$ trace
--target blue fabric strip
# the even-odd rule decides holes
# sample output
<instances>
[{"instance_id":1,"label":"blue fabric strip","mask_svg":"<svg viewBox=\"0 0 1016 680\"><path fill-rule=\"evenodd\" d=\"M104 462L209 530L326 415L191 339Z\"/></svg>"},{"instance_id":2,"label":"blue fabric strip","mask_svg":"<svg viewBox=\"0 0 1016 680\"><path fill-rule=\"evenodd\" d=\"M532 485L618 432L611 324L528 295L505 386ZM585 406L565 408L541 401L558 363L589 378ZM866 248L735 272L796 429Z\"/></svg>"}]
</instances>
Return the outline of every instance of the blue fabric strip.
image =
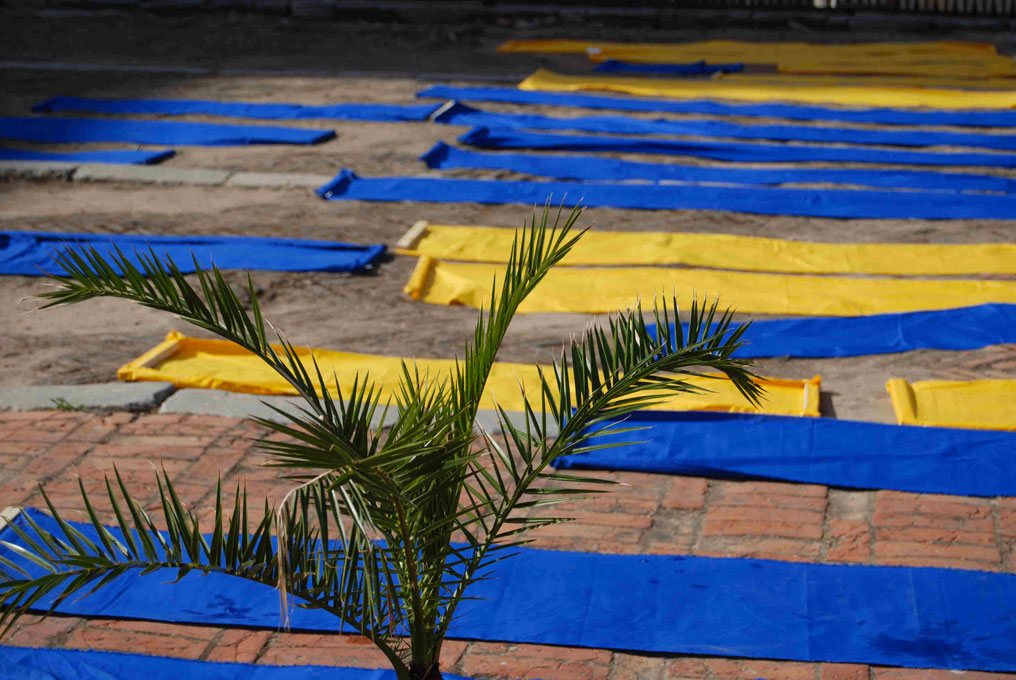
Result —
<instances>
[{"instance_id":1,"label":"blue fabric strip","mask_svg":"<svg viewBox=\"0 0 1016 680\"><path fill-rule=\"evenodd\" d=\"M57 96L33 106L32 111L39 113L74 111L115 114L209 115L242 118L289 120L302 119L336 119L385 122L425 121L440 105L396 105L355 103L315 106L284 103L256 103L191 100L137 99L97 99L62 96Z\"/></svg>"},{"instance_id":2,"label":"blue fabric strip","mask_svg":"<svg viewBox=\"0 0 1016 680\"><path fill-rule=\"evenodd\" d=\"M648 64L609 59L598 64L594 70L601 73L665 74L674 75L701 75L717 73L730 73L743 71L744 63L709 64L703 60L685 64Z\"/></svg>"},{"instance_id":3,"label":"blue fabric strip","mask_svg":"<svg viewBox=\"0 0 1016 680\"><path fill-rule=\"evenodd\" d=\"M706 100L660 100L606 95L519 90L511 88L434 86L417 93L417 97L454 100L561 106L597 109L660 112L725 116L767 117L807 121L828 120L833 121L901 125L996 127L1016 127L1016 111L993 110L931 111L880 108L876 109L842 109L786 104L729 104Z\"/></svg>"},{"instance_id":4,"label":"blue fabric strip","mask_svg":"<svg viewBox=\"0 0 1016 680\"><path fill-rule=\"evenodd\" d=\"M911 170L800 168L763 169L734 167L696 166L629 161L585 155L561 155L525 154L502 152L490 153L452 147L443 142L437 142L434 147L420 158L428 167L436 169L465 168L502 169L539 176L564 179L613 181L638 180L736 184L741 185L776 185L788 183L826 183L891 188L908 188L950 192L975 191L979 192L1016 193L1016 180L990 175Z\"/></svg>"},{"instance_id":5,"label":"blue fabric strip","mask_svg":"<svg viewBox=\"0 0 1016 680\"><path fill-rule=\"evenodd\" d=\"M372 268L387 249L384 245L354 245L331 241L233 236L171 236L9 231L0 231L0 275L17 275L32 276L63 272L52 259L52 252L69 247L93 247L104 253L113 253L118 248L140 266L137 252L148 254L151 247L159 256L168 255L184 273L194 272L194 258L204 270L213 264L221 269L241 269L279 271L306 271L361 272Z\"/></svg>"},{"instance_id":6,"label":"blue fabric strip","mask_svg":"<svg viewBox=\"0 0 1016 680\"><path fill-rule=\"evenodd\" d=\"M155 151L109 150L102 150L87 152L53 152L33 151L9 148L0 148L0 160L11 161L81 162L107 163L120 164L156 164L176 154L173 150Z\"/></svg>"},{"instance_id":7,"label":"blue fabric strip","mask_svg":"<svg viewBox=\"0 0 1016 680\"><path fill-rule=\"evenodd\" d=\"M636 209L687 209L720 210L750 213L845 218L1011 219L1016 215L1016 197L984 194L953 194L941 192L906 192L755 187L730 187L564 182L510 181L407 177L361 178L349 170L344 170L316 192L327 200L410 201L449 203L472 202L494 204L518 203L542 206L548 199L566 206L609 207Z\"/></svg>"},{"instance_id":8,"label":"blue fabric strip","mask_svg":"<svg viewBox=\"0 0 1016 680\"><path fill-rule=\"evenodd\" d=\"M225 146L255 144L315 144L335 137L335 131L269 126L231 125L167 121L90 119L82 118L4 117L0 120L0 138L49 143L123 142L141 144L214 146Z\"/></svg>"},{"instance_id":9,"label":"blue fabric strip","mask_svg":"<svg viewBox=\"0 0 1016 680\"><path fill-rule=\"evenodd\" d=\"M617 134L658 135L669 135L760 140L793 141L912 147L940 146L970 147L1003 150L1016 150L1016 134L963 133L921 130L882 130L794 125L746 125L716 120L647 120L624 116L551 117L536 114L504 113L482 111L457 102L443 108L434 119L438 123L518 130L571 130Z\"/></svg>"},{"instance_id":10,"label":"blue fabric strip","mask_svg":"<svg viewBox=\"0 0 1016 680\"><path fill-rule=\"evenodd\" d=\"M712 142L589 135L552 134L508 129L492 129L477 127L458 138L460 142L485 148L506 149L531 149L596 152L618 152L680 155L736 162L840 162L950 166L1016 167L1016 154L963 152L950 153L876 148L725 142Z\"/></svg>"},{"instance_id":11,"label":"blue fabric strip","mask_svg":"<svg viewBox=\"0 0 1016 680\"><path fill-rule=\"evenodd\" d=\"M954 569L827 565L747 559L657 555L609 555L518 548L516 555L498 564L491 578L475 583L457 610L448 636L457 638L653 652L994 671L1016 671L1016 575ZM176 584L177 570L140 576L136 570L122 575L88 598L68 598L56 611L74 615L136 618L174 622L275 628L279 621L279 598L274 588L218 574L189 574ZM336 630L336 619L320 609L293 609L290 619L293 629ZM38 510L28 510L40 525L59 536L63 533L52 519ZM0 545L0 554L38 574L42 570ZM97 541L93 526L75 523L77 529ZM18 540L10 528L0 532L2 540ZM51 602L44 597L36 606L45 609ZM26 527L24 515L13 520Z\"/></svg>"},{"instance_id":12,"label":"blue fabric strip","mask_svg":"<svg viewBox=\"0 0 1016 680\"><path fill-rule=\"evenodd\" d=\"M623 422L608 422L603 428L650 428L621 434L604 433L593 438L589 445L629 444L575 455L560 461L558 467L626 470L716 478L740 478L785 481L863 489L884 489L910 492L989 497L1016 495L1016 468L1012 464L1016 443L1016 432L893 425L819 418L703 412L638 412Z\"/></svg>"},{"instance_id":13,"label":"blue fabric strip","mask_svg":"<svg viewBox=\"0 0 1016 680\"><path fill-rule=\"evenodd\" d=\"M997 344L1016 343L1016 304L986 304L956 309L899 313L850 317L811 317L753 321L742 338L748 343L737 350L736 355L741 358L780 357L810 358L841 357L896 353L924 349L963 351L977 349ZM649 324L650 332L656 333L656 326Z\"/></svg>"},{"instance_id":14,"label":"blue fabric strip","mask_svg":"<svg viewBox=\"0 0 1016 680\"><path fill-rule=\"evenodd\" d=\"M200 661L167 657L104 651L10 647L0 646L0 676L6 680L137 680L141 678L148 680L257 680L397 680L393 670L309 665L283 666ZM458 676L445 673L444 677L450 680L467 680Z\"/></svg>"}]
</instances>

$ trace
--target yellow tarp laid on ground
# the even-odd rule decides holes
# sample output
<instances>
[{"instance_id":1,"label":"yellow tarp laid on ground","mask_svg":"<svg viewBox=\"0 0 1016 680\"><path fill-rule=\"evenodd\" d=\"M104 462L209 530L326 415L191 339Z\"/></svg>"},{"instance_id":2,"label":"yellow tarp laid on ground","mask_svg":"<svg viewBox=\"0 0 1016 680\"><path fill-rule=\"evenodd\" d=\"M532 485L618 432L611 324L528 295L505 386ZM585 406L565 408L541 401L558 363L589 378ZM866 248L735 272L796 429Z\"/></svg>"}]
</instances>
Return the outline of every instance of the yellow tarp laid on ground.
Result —
<instances>
[{"instance_id":1,"label":"yellow tarp laid on ground","mask_svg":"<svg viewBox=\"0 0 1016 680\"><path fill-rule=\"evenodd\" d=\"M1016 274L1016 244L945 244L823 243L720 234L588 231L563 261L563 265L679 265L748 271L802 273L859 273L889 275L913 275ZM422 234L411 248L397 250L402 254L471 262L507 263L515 233L513 229L479 226L452 226L427 224Z\"/></svg>"},{"instance_id":2,"label":"yellow tarp laid on ground","mask_svg":"<svg viewBox=\"0 0 1016 680\"><path fill-rule=\"evenodd\" d=\"M690 80L605 76L601 75L579 76L563 75L540 69L518 84L519 89L545 91L579 91L602 90L638 95L679 99L713 98L746 101L782 101L855 106L920 107L947 109L1006 109L1016 107L1016 91L991 92L972 90L881 87L814 86L806 88L790 86L772 87L720 80Z\"/></svg>"},{"instance_id":3,"label":"yellow tarp laid on ground","mask_svg":"<svg viewBox=\"0 0 1016 680\"><path fill-rule=\"evenodd\" d=\"M788 86L811 87L816 85L869 87L874 86L895 86L939 89L943 88L1005 91L1016 89L1016 78L987 78L983 79L894 76L842 75L774 73L718 73L713 75L713 80L770 86Z\"/></svg>"},{"instance_id":4,"label":"yellow tarp laid on ground","mask_svg":"<svg viewBox=\"0 0 1016 680\"><path fill-rule=\"evenodd\" d=\"M173 331L165 341L118 371L118 378L127 381L166 381L180 387L215 389L257 394L296 394L292 388L256 356L228 341L191 338ZM809 380L764 379L765 399L761 408L753 408L728 379L692 378L691 382L711 392L670 397L656 410L699 410L764 413L805 416L819 416L820 377ZM333 370L338 379L338 389L330 387L333 395L347 396L357 373L369 373L370 378L383 392L385 400L394 394L402 374L400 358L298 347L301 358L312 372L311 353L330 382ZM482 408L492 408L496 401L508 411L524 410L519 383L534 393L540 382L534 365L499 362L495 365L488 382ZM420 372L436 378L447 376L454 362L444 359L414 359Z\"/></svg>"},{"instance_id":5,"label":"yellow tarp laid on ground","mask_svg":"<svg viewBox=\"0 0 1016 680\"><path fill-rule=\"evenodd\" d=\"M939 380L920 381L911 383L903 379L891 379L887 385L898 423L909 425L1016 430L1016 380L989 380L967 381Z\"/></svg>"},{"instance_id":6,"label":"yellow tarp laid on ground","mask_svg":"<svg viewBox=\"0 0 1016 680\"><path fill-rule=\"evenodd\" d=\"M498 47L498 52L531 53L589 53L590 49L600 54L638 54L659 59L664 63L704 60L711 61L742 61L752 63L774 63L761 60L798 55L818 58L903 55L921 54L926 55L992 55L997 53L994 44L956 41L908 42L882 42L832 45L800 42L728 41L719 40L681 43L636 43L600 41L537 40L508 40Z\"/></svg>"},{"instance_id":7,"label":"yellow tarp laid on ground","mask_svg":"<svg viewBox=\"0 0 1016 680\"><path fill-rule=\"evenodd\" d=\"M561 267L552 270L522 305L520 312L607 313L634 306L640 299L650 304L654 297L676 295L683 300L691 300L704 295L719 295L723 304L745 313L832 316L850 316L953 308L988 303L1016 303L1016 281L866 278L757 273L654 267L617 267L603 268ZM412 298L435 304L464 305L479 308L488 305L493 279L503 279L503 266L494 264L450 263L421 256L405 290Z\"/></svg>"}]
</instances>

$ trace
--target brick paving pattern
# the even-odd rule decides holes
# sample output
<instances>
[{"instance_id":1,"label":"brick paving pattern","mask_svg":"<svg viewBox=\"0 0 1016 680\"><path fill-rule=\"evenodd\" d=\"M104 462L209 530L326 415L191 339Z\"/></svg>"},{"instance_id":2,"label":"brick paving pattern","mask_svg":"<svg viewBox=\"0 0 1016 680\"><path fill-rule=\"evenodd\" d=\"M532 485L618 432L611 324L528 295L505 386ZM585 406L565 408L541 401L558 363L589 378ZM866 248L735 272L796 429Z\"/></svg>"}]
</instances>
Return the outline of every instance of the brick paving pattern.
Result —
<instances>
[{"instance_id":1,"label":"brick paving pattern","mask_svg":"<svg viewBox=\"0 0 1016 680\"><path fill-rule=\"evenodd\" d=\"M1016 573L1012 548L1016 533L1016 498L976 498L882 491L848 491L815 485L724 481L635 473L595 473L623 483L604 495L569 506L576 521L536 531L535 547L582 551L741 556L808 562L936 566ZM154 507L159 494L152 483L156 465L169 471L184 501L207 513L218 474L227 485L243 479L252 498L267 494L278 500L287 488L274 471L258 467L264 456L252 449L252 438L261 432L250 421L208 416L42 411L0 414L0 505L42 505L36 484L44 483L55 505L70 518L80 518L79 477L88 490L97 489L115 464L145 507ZM824 664L663 655L643 655L577 648L453 641L444 645L443 670L477 678L564 680L744 680L762 677L771 680L985 680L1016 675L872 667L855 664ZM129 621L52 617L44 621L29 615L18 625L7 644L112 650L205 660L284 665L310 664L385 667L385 659L363 638L347 635L288 633Z\"/></svg>"}]
</instances>

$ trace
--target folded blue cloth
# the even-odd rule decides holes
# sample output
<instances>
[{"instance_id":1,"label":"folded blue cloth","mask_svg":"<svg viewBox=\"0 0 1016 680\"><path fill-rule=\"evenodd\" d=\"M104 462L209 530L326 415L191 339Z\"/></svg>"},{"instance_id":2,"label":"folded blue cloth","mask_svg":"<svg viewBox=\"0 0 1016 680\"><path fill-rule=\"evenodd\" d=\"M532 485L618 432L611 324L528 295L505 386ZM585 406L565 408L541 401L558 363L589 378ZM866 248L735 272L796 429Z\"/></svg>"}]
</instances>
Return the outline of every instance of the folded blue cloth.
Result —
<instances>
[{"instance_id":1,"label":"folded blue cloth","mask_svg":"<svg viewBox=\"0 0 1016 680\"><path fill-rule=\"evenodd\" d=\"M609 59L598 64L594 70L601 73L665 74L670 75L700 75L718 73L730 73L743 71L744 63L709 64L703 60L685 64L648 64Z\"/></svg>"},{"instance_id":2,"label":"folded blue cloth","mask_svg":"<svg viewBox=\"0 0 1016 680\"><path fill-rule=\"evenodd\" d=\"M77 111L113 114L209 115L243 118L292 120L297 119L337 119L386 122L425 121L441 105L395 105L354 103L316 106L282 103L221 102L196 100L130 99L99 99L62 96L56 96L32 107L33 112L47 113L66 111Z\"/></svg>"},{"instance_id":3,"label":"folded blue cloth","mask_svg":"<svg viewBox=\"0 0 1016 680\"><path fill-rule=\"evenodd\" d=\"M123 142L141 144L169 145L226 146L256 144L315 144L335 137L335 131L272 126L230 125L169 121L93 119L79 118L9 117L1 117L0 122L0 138L49 143Z\"/></svg>"},{"instance_id":4,"label":"folded blue cloth","mask_svg":"<svg viewBox=\"0 0 1016 680\"><path fill-rule=\"evenodd\" d=\"M996 153L915 151L866 147L848 147L731 142L710 142L653 138L636 138L600 135L552 134L501 128L493 130L479 126L459 137L459 142L484 148L639 153L681 155L736 162L837 162L953 166L1016 167L1016 154Z\"/></svg>"},{"instance_id":5,"label":"folded blue cloth","mask_svg":"<svg viewBox=\"0 0 1016 680\"><path fill-rule=\"evenodd\" d=\"M170 256L184 274L195 271L195 259L204 270L213 264L222 269L236 269L282 271L362 272L373 268L386 251L385 245L355 245L329 241L235 236L178 236L9 231L0 231L0 275L18 275L29 276L64 273L51 257L55 251L68 248L94 247L103 254L112 253L118 248L139 266L138 253L149 254L150 247L158 256Z\"/></svg>"},{"instance_id":6,"label":"folded blue cloth","mask_svg":"<svg viewBox=\"0 0 1016 680\"><path fill-rule=\"evenodd\" d=\"M513 181L404 177L362 178L347 169L342 171L330 182L316 191L327 200L405 201L542 205L549 200L566 206L611 207L634 209L697 209L769 214L843 218L1011 219L1016 212L1016 197L968 193L867 191L861 190L795 189L748 186L739 187L691 186L649 184Z\"/></svg>"},{"instance_id":7,"label":"folded blue cloth","mask_svg":"<svg viewBox=\"0 0 1016 680\"><path fill-rule=\"evenodd\" d=\"M1016 468L1011 463L1016 446L1016 432L894 425L819 418L730 413L645 411L634 414L625 420L598 425L590 446L628 444L579 454L559 461L559 468L625 470L704 477L776 480L862 489L884 489L910 492L988 497L1016 495ZM610 434L606 428L649 428L621 434Z\"/></svg>"},{"instance_id":8,"label":"folded blue cloth","mask_svg":"<svg viewBox=\"0 0 1016 680\"><path fill-rule=\"evenodd\" d=\"M752 559L633 554L620 555L540 550L522 547L509 559L499 562L491 578L473 583L448 632L451 638L584 647L675 654L691 654L931 668L1000 671L1016 671L1016 575L940 568L809 564ZM275 588L219 574L189 574L179 579L175 569L143 576L131 569L88 597L65 599L55 611L72 615L118 617L184 623L277 628L279 620L279 599ZM336 631L337 619L320 609L292 609L290 619L292 629ZM37 509L27 509L39 525L58 536L64 535L55 521ZM0 543L0 555L39 575L43 571ZM90 524L71 523L80 532L98 543L96 531ZM0 531L0 540L20 542L10 527ZM50 607L52 596L36 602L38 610ZM13 521L31 532L22 513Z\"/></svg>"},{"instance_id":9,"label":"folded blue cloth","mask_svg":"<svg viewBox=\"0 0 1016 680\"><path fill-rule=\"evenodd\" d=\"M880 130L821 126L742 124L716 120L648 120L624 116L599 116L555 117L533 114L488 112L455 102L442 108L434 119L436 123L519 130L572 130L615 134L668 135L778 141L915 147L934 146L968 147L1001 150L1016 150L1016 134L992 134L904 129Z\"/></svg>"},{"instance_id":10,"label":"folded blue cloth","mask_svg":"<svg viewBox=\"0 0 1016 680\"><path fill-rule=\"evenodd\" d=\"M955 309L884 314L852 317L809 317L753 321L742 338L747 344L737 350L736 356L743 358L778 357L840 357L895 353L925 349L961 351L977 349L996 344L1016 343L1016 304L985 304ZM656 333L655 325L649 325L650 332Z\"/></svg>"},{"instance_id":11,"label":"folded blue cloth","mask_svg":"<svg viewBox=\"0 0 1016 680\"><path fill-rule=\"evenodd\" d=\"M977 192L1016 193L1016 180L992 175L914 170L812 168L790 168L768 169L733 167L695 166L630 161L589 155L527 154L503 152L490 153L452 147L443 142L439 142L419 159L432 169L471 168L503 169L527 174L560 179L614 181L638 180L749 185L775 185L791 183L826 183L888 188L908 188L947 192Z\"/></svg>"},{"instance_id":12,"label":"folded blue cloth","mask_svg":"<svg viewBox=\"0 0 1016 680\"><path fill-rule=\"evenodd\" d=\"M0 148L0 160L11 161L33 161L58 162L132 164L155 164L173 156L175 152L171 150L157 151L109 150L101 150L86 152L54 152L32 151L8 148Z\"/></svg>"},{"instance_id":13,"label":"folded blue cloth","mask_svg":"<svg viewBox=\"0 0 1016 680\"><path fill-rule=\"evenodd\" d=\"M881 108L873 109L842 109L790 104L731 104L705 100L659 100L631 97L580 93L566 93L520 90L512 88L434 86L417 93L416 97L466 101L478 101L561 106L598 109L679 113L710 115L778 118L807 121L829 120L835 121L899 125L998 127L1016 127L1016 111L994 110L962 110L934 111Z\"/></svg>"}]
</instances>

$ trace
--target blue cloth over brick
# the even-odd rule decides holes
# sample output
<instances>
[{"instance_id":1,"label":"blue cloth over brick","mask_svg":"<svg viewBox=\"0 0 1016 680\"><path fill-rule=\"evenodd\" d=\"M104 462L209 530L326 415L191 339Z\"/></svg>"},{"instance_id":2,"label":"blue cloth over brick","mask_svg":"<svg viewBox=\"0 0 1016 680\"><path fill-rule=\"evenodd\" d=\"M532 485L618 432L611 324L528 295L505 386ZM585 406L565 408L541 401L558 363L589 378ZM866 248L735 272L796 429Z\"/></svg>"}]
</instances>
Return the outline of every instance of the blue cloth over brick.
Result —
<instances>
[{"instance_id":1,"label":"blue cloth over brick","mask_svg":"<svg viewBox=\"0 0 1016 680\"><path fill-rule=\"evenodd\" d=\"M645 184L515 181L404 177L361 178L347 168L316 192L327 200L404 201L543 205L548 199L566 206L609 207L652 210L671 209L719 210L748 213L843 218L1001 219L1011 220L1016 213L1016 197L968 193L912 192L754 187L728 187Z\"/></svg>"},{"instance_id":2,"label":"blue cloth over brick","mask_svg":"<svg viewBox=\"0 0 1016 680\"><path fill-rule=\"evenodd\" d=\"M457 102L442 109L434 119L438 123L519 130L571 130L617 134L693 136L757 140L793 141L912 147L939 146L973 147L1000 150L1016 150L1016 134L997 134L916 130L883 130L795 125L747 125L716 120L648 120L622 116L553 117L535 114L505 113L481 111Z\"/></svg>"},{"instance_id":3,"label":"blue cloth over brick","mask_svg":"<svg viewBox=\"0 0 1016 680\"><path fill-rule=\"evenodd\" d=\"M752 321L742 339L746 344L737 350L736 355L741 358L781 357L809 358L842 357L895 353L925 349L963 351L999 344L1016 343L1016 304L986 304L955 309L884 314L852 317L810 317ZM656 326L649 324L650 333L656 333Z\"/></svg>"},{"instance_id":4,"label":"blue cloth over brick","mask_svg":"<svg viewBox=\"0 0 1016 680\"><path fill-rule=\"evenodd\" d=\"M136 680L141 677L147 680L285 680L396 680L395 671L386 669L366 669L330 666L302 665L283 666L202 661L129 653L72 649L44 649L0 646L0 676L6 680ZM450 680L467 680L445 672L444 677Z\"/></svg>"},{"instance_id":5,"label":"blue cloth over brick","mask_svg":"<svg viewBox=\"0 0 1016 680\"><path fill-rule=\"evenodd\" d=\"M257 144L315 144L335 137L334 131L273 126L233 125L169 121L28 117L1 117L0 122L0 138L47 143L75 143L120 142L142 144L211 146L227 146Z\"/></svg>"},{"instance_id":6,"label":"blue cloth over brick","mask_svg":"<svg viewBox=\"0 0 1016 680\"><path fill-rule=\"evenodd\" d=\"M695 166L631 161L586 155L554 155L501 152L484 152L453 147L438 141L434 147L420 158L428 167L436 169L467 168L485 168L503 170L560 179L607 181L644 180L657 182L670 181L693 183L719 183L745 185L775 185L791 183L826 183L888 188L907 188L949 192L977 191L1016 194L1016 180L991 175L910 170L814 168L788 168L768 169L733 167Z\"/></svg>"},{"instance_id":7,"label":"blue cloth over brick","mask_svg":"<svg viewBox=\"0 0 1016 680\"><path fill-rule=\"evenodd\" d=\"M611 136L554 134L507 129L492 129L477 127L461 136L459 142L486 148L639 153L681 155L733 162L838 162L950 166L1016 167L1016 154L998 153L916 151L866 147L847 147L727 142L720 141L710 142L653 138L638 138Z\"/></svg>"},{"instance_id":8,"label":"blue cloth over brick","mask_svg":"<svg viewBox=\"0 0 1016 680\"><path fill-rule=\"evenodd\" d=\"M990 497L1016 495L1016 468L1011 464L1016 447L1016 432L893 425L820 418L705 412L645 412L636 413L623 422L611 422L598 428L649 428L632 432L597 435L590 446L624 443L629 445L578 454L559 461L558 467L626 470L716 478L774 480L862 489L884 489L910 492Z\"/></svg>"},{"instance_id":9,"label":"blue cloth over brick","mask_svg":"<svg viewBox=\"0 0 1016 680\"><path fill-rule=\"evenodd\" d=\"M453 638L670 653L993 671L1016 671L1016 575L940 568L809 564L750 559L657 555L618 555L539 550L522 547L509 559L499 563L492 578L475 583L458 609L448 635ZM279 597L274 588L218 574L187 574L176 584L177 570L140 576L137 570L123 574L89 598L68 598L56 611L75 615L131 618L186 623L277 628L279 620ZM336 630L336 618L321 610L294 608L289 618L293 629ZM45 530L62 535L56 521L37 510L27 510ZM1 545L0 554L37 575L43 571ZM97 542L93 526L75 523L76 528ZM17 542L18 538L9 527L0 532L0 539ZM27 524L23 513L13 520L24 528ZM51 602L45 597L36 606L45 609Z\"/></svg>"},{"instance_id":10,"label":"blue cloth over brick","mask_svg":"<svg viewBox=\"0 0 1016 680\"><path fill-rule=\"evenodd\" d=\"M49 152L7 148L0 148L0 160L11 161L31 161L54 162L92 163L133 164L154 164L171 157L176 153L172 150L156 151L110 150L101 150L86 152Z\"/></svg>"},{"instance_id":11,"label":"blue cloth over brick","mask_svg":"<svg viewBox=\"0 0 1016 680\"><path fill-rule=\"evenodd\" d=\"M243 118L288 120L305 119L336 119L383 122L425 121L440 105L398 105L353 103L313 106L285 103L223 102L196 100L132 99L99 99L57 96L33 106L33 112L47 112L76 111L113 114L209 115Z\"/></svg>"},{"instance_id":12,"label":"blue cloth over brick","mask_svg":"<svg viewBox=\"0 0 1016 680\"><path fill-rule=\"evenodd\" d=\"M114 245L140 266L136 253L149 254L150 247L159 256L169 255L184 273L193 272L195 259L202 268L239 269L278 271L306 271L359 272L371 269L385 252L385 245L355 245L329 241L235 236L171 236L9 231L0 231L0 274L27 276L64 273L51 257L53 252L69 248L93 247L103 254L115 252Z\"/></svg>"},{"instance_id":13,"label":"blue cloth over brick","mask_svg":"<svg viewBox=\"0 0 1016 680\"><path fill-rule=\"evenodd\" d=\"M992 110L965 110L931 111L882 108L868 109L844 109L788 104L732 104L706 100L661 100L607 95L518 90L513 88L434 86L417 93L417 97L467 101L498 102L520 104L551 105L581 108L727 116L764 117L808 121L826 120L848 122L901 125L995 127L1016 127L1016 111Z\"/></svg>"},{"instance_id":14,"label":"blue cloth over brick","mask_svg":"<svg viewBox=\"0 0 1016 680\"><path fill-rule=\"evenodd\" d=\"M717 73L730 73L743 71L744 63L709 64L703 60L685 64L648 64L609 59L598 64L594 70L601 73L665 74L674 75L701 75Z\"/></svg>"}]
</instances>

